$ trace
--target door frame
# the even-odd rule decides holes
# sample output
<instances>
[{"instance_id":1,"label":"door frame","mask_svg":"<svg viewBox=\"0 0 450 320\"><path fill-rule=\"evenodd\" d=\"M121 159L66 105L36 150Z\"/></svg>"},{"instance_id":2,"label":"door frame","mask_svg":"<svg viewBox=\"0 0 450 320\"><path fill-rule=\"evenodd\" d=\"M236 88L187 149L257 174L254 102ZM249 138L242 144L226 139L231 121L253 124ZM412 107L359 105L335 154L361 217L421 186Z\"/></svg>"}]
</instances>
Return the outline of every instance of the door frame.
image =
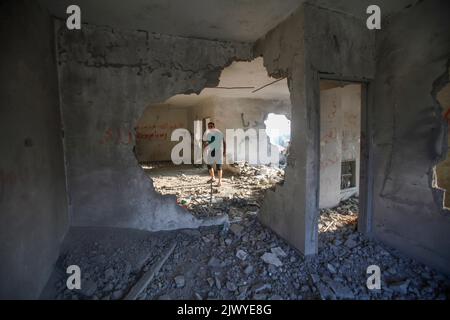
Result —
<instances>
[{"instance_id":1,"label":"door frame","mask_svg":"<svg viewBox=\"0 0 450 320\"><path fill-rule=\"evenodd\" d=\"M369 237L373 236L372 235L373 207L373 161L372 126L373 110L370 97L371 96L373 87L370 80L363 78L347 77L340 75L318 72L317 80L317 86L319 93L318 117L318 129L320 133L320 80L329 80L354 83L361 85L361 117L360 144L359 201L358 227L358 231ZM320 195L320 170L319 172L319 180L317 186L317 194ZM319 151L318 158L320 162L320 148L315 148Z\"/></svg>"}]
</instances>

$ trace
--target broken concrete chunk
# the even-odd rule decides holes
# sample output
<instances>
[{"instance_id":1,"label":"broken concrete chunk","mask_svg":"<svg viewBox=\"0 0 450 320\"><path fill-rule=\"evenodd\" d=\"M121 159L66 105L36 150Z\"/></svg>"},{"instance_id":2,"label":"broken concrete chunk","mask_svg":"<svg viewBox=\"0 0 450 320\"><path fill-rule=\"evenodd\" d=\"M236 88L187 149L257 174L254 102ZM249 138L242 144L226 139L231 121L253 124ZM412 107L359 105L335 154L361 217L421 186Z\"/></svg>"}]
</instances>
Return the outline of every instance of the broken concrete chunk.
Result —
<instances>
[{"instance_id":1,"label":"broken concrete chunk","mask_svg":"<svg viewBox=\"0 0 450 320\"><path fill-rule=\"evenodd\" d=\"M313 283L316 284L320 281L320 277L316 274L310 274L310 276L312 280Z\"/></svg>"},{"instance_id":2,"label":"broken concrete chunk","mask_svg":"<svg viewBox=\"0 0 450 320\"><path fill-rule=\"evenodd\" d=\"M303 285L300 290L302 292L306 292L310 291L310 290L309 286L305 285Z\"/></svg>"},{"instance_id":3,"label":"broken concrete chunk","mask_svg":"<svg viewBox=\"0 0 450 320\"><path fill-rule=\"evenodd\" d=\"M222 261L219 259L215 257L211 257L208 263L208 266L215 268L219 268L223 266Z\"/></svg>"},{"instance_id":4,"label":"broken concrete chunk","mask_svg":"<svg viewBox=\"0 0 450 320\"><path fill-rule=\"evenodd\" d=\"M328 283L327 283L329 286L333 291L335 295L338 299L353 299L355 298L353 293L351 289L337 281L328 281Z\"/></svg>"},{"instance_id":5,"label":"broken concrete chunk","mask_svg":"<svg viewBox=\"0 0 450 320\"><path fill-rule=\"evenodd\" d=\"M321 282L317 283L317 288L319 292L321 300L335 300L336 298L336 297L332 291L330 290L331 289L322 283Z\"/></svg>"},{"instance_id":6,"label":"broken concrete chunk","mask_svg":"<svg viewBox=\"0 0 450 320\"><path fill-rule=\"evenodd\" d=\"M127 275L132 271L132 267L131 262L130 264L127 260L125 263L125 265L124 274Z\"/></svg>"},{"instance_id":7,"label":"broken concrete chunk","mask_svg":"<svg viewBox=\"0 0 450 320\"><path fill-rule=\"evenodd\" d=\"M199 293L195 292L194 295L197 301L198 300L200 301L204 299L202 297Z\"/></svg>"},{"instance_id":8,"label":"broken concrete chunk","mask_svg":"<svg viewBox=\"0 0 450 320\"><path fill-rule=\"evenodd\" d=\"M246 275L250 275L253 271L254 270L253 266L249 265L245 268L244 272Z\"/></svg>"},{"instance_id":9,"label":"broken concrete chunk","mask_svg":"<svg viewBox=\"0 0 450 320\"><path fill-rule=\"evenodd\" d=\"M111 297L112 300L118 300L122 298L124 294L123 290L118 290L114 291Z\"/></svg>"},{"instance_id":10,"label":"broken concrete chunk","mask_svg":"<svg viewBox=\"0 0 450 320\"><path fill-rule=\"evenodd\" d=\"M229 280L226 284L227 289L230 291L235 292L233 291L237 290L237 288L236 284L230 281Z\"/></svg>"},{"instance_id":11,"label":"broken concrete chunk","mask_svg":"<svg viewBox=\"0 0 450 320\"><path fill-rule=\"evenodd\" d=\"M335 274L337 272L335 268L332 264L328 263L327 265L327 269L332 273Z\"/></svg>"},{"instance_id":12,"label":"broken concrete chunk","mask_svg":"<svg viewBox=\"0 0 450 320\"><path fill-rule=\"evenodd\" d=\"M174 278L177 288L181 288L185 286L185 277L181 275L179 276L177 276Z\"/></svg>"},{"instance_id":13,"label":"broken concrete chunk","mask_svg":"<svg viewBox=\"0 0 450 320\"><path fill-rule=\"evenodd\" d=\"M240 260L244 260L246 259L248 255L245 251L241 250L238 250L236 254L236 258L237 256Z\"/></svg>"},{"instance_id":14,"label":"broken concrete chunk","mask_svg":"<svg viewBox=\"0 0 450 320\"><path fill-rule=\"evenodd\" d=\"M112 268L108 268L105 272L105 276L106 278L110 278L114 276L114 269Z\"/></svg>"},{"instance_id":15,"label":"broken concrete chunk","mask_svg":"<svg viewBox=\"0 0 450 320\"><path fill-rule=\"evenodd\" d=\"M239 237L241 235L244 228L244 227L238 224L232 224L230 227L230 229L233 233L235 236Z\"/></svg>"},{"instance_id":16,"label":"broken concrete chunk","mask_svg":"<svg viewBox=\"0 0 450 320\"><path fill-rule=\"evenodd\" d=\"M263 261L269 264L279 267L283 265L283 264L278 258L275 254L271 253L265 253L261 258Z\"/></svg>"},{"instance_id":17,"label":"broken concrete chunk","mask_svg":"<svg viewBox=\"0 0 450 320\"><path fill-rule=\"evenodd\" d=\"M94 282L90 280L86 280L81 283L81 293L86 296L91 297L96 292L97 288L97 284Z\"/></svg>"},{"instance_id":18,"label":"broken concrete chunk","mask_svg":"<svg viewBox=\"0 0 450 320\"><path fill-rule=\"evenodd\" d=\"M237 208L232 207L231 209L230 207L228 214L231 216L241 216L242 214L241 210Z\"/></svg>"},{"instance_id":19,"label":"broken concrete chunk","mask_svg":"<svg viewBox=\"0 0 450 320\"><path fill-rule=\"evenodd\" d=\"M279 247L274 247L276 248L272 248L271 251L274 254L279 257L285 257L288 255Z\"/></svg>"},{"instance_id":20,"label":"broken concrete chunk","mask_svg":"<svg viewBox=\"0 0 450 320\"><path fill-rule=\"evenodd\" d=\"M358 247L358 243L352 239L349 239L345 241L344 245L350 249L352 249L356 247L357 245Z\"/></svg>"},{"instance_id":21,"label":"broken concrete chunk","mask_svg":"<svg viewBox=\"0 0 450 320\"><path fill-rule=\"evenodd\" d=\"M265 294L261 294L257 293L259 294L254 294L253 297L254 300L265 300L267 299L267 295Z\"/></svg>"},{"instance_id":22,"label":"broken concrete chunk","mask_svg":"<svg viewBox=\"0 0 450 320\"><path fill-rule=\"evenodd\" d=\"M113 290L114 287L113 286L111 283L108 283L103 289L103 291L104 293L108 293Z\"/></svg>"},{"instance_id":23,"label":"broken concrete chunk","mask_svg":"<svg viewBox=\"0 0 450 320\"><path fill-rule=\"evenodd\" d=\"M409 282L411 281L407 280L404 280L395 282L389 284L389 288L393 290L402 294L407 294L408 290Z\"/></svg>"},{"instance_id":24,"label":"broken concrete chunk","mask_svg":"<svg viewBox=\"0 0 450 320\"><path fill-rule=\"evenodd\" d=\"M219 288L219 291L222 287L220 279L216 276L214 279L215 279L215 283L218 290Z\"/></svg>"},{"instance_id":25,"label":"broken concrete chunk","mask_svg":"<svg viewBox=\"0 0 450 320\"><path fill-rule=\"evenodd\" d=\"M271 284L267 283L258 283L253 286L252 289L255 293L259 293L266 290L270 290L272 288Z\"/></svg>"}]
</instances>

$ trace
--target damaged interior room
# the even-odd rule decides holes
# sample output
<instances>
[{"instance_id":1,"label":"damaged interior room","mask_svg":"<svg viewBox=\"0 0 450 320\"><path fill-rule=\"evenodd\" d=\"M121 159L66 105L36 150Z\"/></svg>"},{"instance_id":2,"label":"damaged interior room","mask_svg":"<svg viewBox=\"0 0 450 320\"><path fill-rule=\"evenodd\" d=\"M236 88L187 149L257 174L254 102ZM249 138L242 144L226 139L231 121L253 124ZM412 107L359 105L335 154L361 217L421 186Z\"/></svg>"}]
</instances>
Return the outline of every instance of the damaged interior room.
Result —
<instances>
[{"instance_id":1,"label":"damaged interior room","mask_svg":"<svg viewBox=\"0 0 450 320\"><path fill-rule=\"evenodd\" d=\"M205 0L133 0L125 1L7 0L0 2L0 153L0 300L448 300L450 296L450 163L449 151L450 93L450 2L445 0L377 0L376 4L365 0L255 0L241 1Z\"/></svg>"}]
</instances>

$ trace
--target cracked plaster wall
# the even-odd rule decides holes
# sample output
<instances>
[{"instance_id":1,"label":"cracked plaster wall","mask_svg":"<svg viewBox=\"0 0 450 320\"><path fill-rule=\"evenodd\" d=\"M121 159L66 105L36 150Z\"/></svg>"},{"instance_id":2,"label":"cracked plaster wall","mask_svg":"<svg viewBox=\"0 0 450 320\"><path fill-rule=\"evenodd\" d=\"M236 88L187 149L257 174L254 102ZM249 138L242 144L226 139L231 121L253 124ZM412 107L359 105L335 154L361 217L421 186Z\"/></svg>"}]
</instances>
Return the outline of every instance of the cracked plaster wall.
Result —
<instances>
[{"instance_id":1,"label":"cracked plaster wall","mask_svg":"<svg viewBox=\"0 0 450 320\"><path fill-rule=\"evenodd\" d=\"M266 128L264 121L269 113L285 114L290 118L290 101L283 99L272 99L228 98L212 96L195 105L184 107L179 107L168 104L164 105L155 105L147 107L138 124L138 129L142 133L137 140L136 148L139 162L164 161L170 161L172 148L180 141L171 141L171 133L174 128L187 128L191 133L192 140L194 136L194 121L201 121L205 118L208 118L215 123L217 128L225 134L227 129L242 129L246 130L250 128L257 130ZM246 151L245 139L236 141L237 153ZM191 153L193 158L194 151L192 147ZM227 158L231 161L232 155ZM228 153L232 153L230 149Z\"/></svg>"},{"instance_id":2,"label":"cracked plaster wall","mask_svg":"<svg viewBox=\"0 0 450 320\"><path fill-rule=\"evenodd\" d=\"M284 185L267 194L260 219L305 254L317 253L317 193L318 101L318 73L353 79L366 80L370 82L367 110L369 121L364 143L370 147L373 157L370 164L373 175L373 188L372 197L368 203L372 205L372 215L364 231L404 253L447 273L450 271L450 222L447 210L442 209L443 191L432 187L432 169L447 154L447 125L435 96L448 79L448 62L450 55L450 21L447 15L449 3L445 1L432 0L421 2L384 21L380 33L366 30L364 21L308 5L304 5L292 16L269 33L257 43L256 52L263 55L265 65L273 76L288 75L292 102L292 147Z\"/></svg>"},{"instance_id":3,"label":"cracked plaster wall","mask_svg":"<svg viewBox=\"0 0 450 320\"><path fill-rule=\"evenodd\" d=\"M450 56L450 21L448 17L450 6L448 1L423 1L384 22L381 32L377 36L377 76L374 82L373 103L374 111L374 159L373 230L375 237L411 256L444 272L450 273L450 215L442 206L443 191L432 188L433 167L447 155L447 124L435 96L448 79L448 63Z\"/></svg>"},{"instance_id":4,"label":"cracked plaster wall","mask_svg":"<svg viewBox=\"0 0 450 320\"><path fill-rule=\"evenodd\" d=\"M69 210L73 226L102 226L125 227L150 230L160 230L195 227L219 221L200 221L176 204L174 196L161 196L154 191L151 181L138 165L133 150L135 143L135 127L146 106L164 101L175 94L199 92L206 86L217 86L220 70L236 60L252 60L252 48L249 44L192 39L154 34L143 31L123 32L106 27L83 25L81 31L68 31L63 22L58 22L56 29L62 112L65 131L65 150L67 161L67 172L70 201Z\"/></svg>"},{"instance_id":5,"label":"cracked plaster wall","mask_svg":"<svg viewBox=\"0 0 450 320\"><path fill-rule=\"evenodd\" d=\"M66 185L58 92L58 84L54 46L53 28L51 16L35 2L19 0L0 1L0 39L2 46L0 53L0 224L0 299L36 299L50 276L59 253L59 246L69 226L67 207Z\"/></svg>"}]
</instances>

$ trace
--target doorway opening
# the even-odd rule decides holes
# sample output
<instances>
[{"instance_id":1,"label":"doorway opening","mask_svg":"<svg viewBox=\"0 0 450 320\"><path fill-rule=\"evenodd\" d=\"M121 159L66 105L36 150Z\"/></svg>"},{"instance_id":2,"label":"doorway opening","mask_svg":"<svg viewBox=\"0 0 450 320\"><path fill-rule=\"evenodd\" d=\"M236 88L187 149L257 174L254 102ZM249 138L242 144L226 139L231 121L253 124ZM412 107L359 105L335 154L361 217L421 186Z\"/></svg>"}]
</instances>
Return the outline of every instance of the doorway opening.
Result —
<instances>
[{"instance_id":1,"label":"doorway opening","mask_svg":"<svg viewBox=\"0 0 450 320\"><path fill-rule=\"evenodd\" d=\"M325 238L339 242L359 236L353 231L357 230L360 208L360 201L361 139L362 100L364 87L361 83L327 80L320 80L320 163L319 204L320 213L319 222L319 229L321 240ZM353 242L349 241L350 248Z\"/></svg>"}]
</instances>

